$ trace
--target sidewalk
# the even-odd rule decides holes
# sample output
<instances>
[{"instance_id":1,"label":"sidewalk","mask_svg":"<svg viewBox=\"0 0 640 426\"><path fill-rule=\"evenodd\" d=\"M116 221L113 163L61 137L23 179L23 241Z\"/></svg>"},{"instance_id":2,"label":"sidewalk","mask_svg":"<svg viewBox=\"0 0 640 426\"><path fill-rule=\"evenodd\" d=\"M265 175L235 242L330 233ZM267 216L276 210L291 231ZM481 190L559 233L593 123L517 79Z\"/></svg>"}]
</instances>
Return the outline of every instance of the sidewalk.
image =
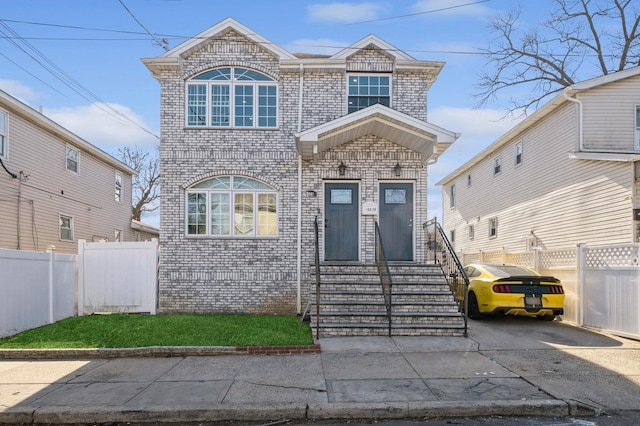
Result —
<instances>
[{"instance_id":1,"label":"sidewalk","mask_svg":"<svg viewBox=\"0 0 640 426\"><path fill-rule=\"evenodd\" d=\"M182 422L236 420L325 419L422 418L500 415L593 415L609 410L640 410L640 343L557 323L544 323L524 317L470 323L470 338L424 337L353 337L320 339L321 353L298 355L244 355L141 357L40 360L0 360L0 423L31 423Z\"/></svg>"}]
</instances>

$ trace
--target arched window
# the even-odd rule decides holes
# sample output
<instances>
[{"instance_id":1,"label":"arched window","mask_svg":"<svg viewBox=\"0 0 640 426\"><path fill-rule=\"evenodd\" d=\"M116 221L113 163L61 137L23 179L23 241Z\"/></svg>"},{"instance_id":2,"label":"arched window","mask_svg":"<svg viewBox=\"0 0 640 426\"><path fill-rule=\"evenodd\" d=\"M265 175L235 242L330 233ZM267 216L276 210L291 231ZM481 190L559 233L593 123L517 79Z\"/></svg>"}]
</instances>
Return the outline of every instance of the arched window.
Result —
<instances>
[{"instance_id":1,"label":"arched window","mask_svg":"<svg viewBox=\"0 0 640 426\"><path fill-rule=\"evenodd\" d=\"M210 127L277 128L277 82L266 75L249 69L234 67L213 69L193 77L187 83L186 118L187 126Z\"/></svg>"},{"instance_id":2,"label":"arched window","mask_svg":"<svg viewBox=\"0 0 640 426\"><path fill-rule=\"evenodd\" d=\"M277 192L274 188L257 180L241 176L218 176L200 182L190 187L186 192L186 234L193 236L228 237L276 237L278 232Z\"/></svg>"}]
</instances>

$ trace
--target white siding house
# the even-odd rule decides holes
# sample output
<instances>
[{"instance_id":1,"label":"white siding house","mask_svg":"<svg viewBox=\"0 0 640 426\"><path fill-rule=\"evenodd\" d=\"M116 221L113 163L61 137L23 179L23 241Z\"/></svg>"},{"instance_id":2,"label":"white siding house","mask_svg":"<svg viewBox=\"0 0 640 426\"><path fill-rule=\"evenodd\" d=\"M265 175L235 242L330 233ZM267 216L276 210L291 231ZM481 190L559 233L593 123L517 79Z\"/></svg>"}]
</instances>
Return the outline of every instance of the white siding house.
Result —
<instances>
[{"instance_id":1,"label":"white siding house","mask_svg":"<svg viewBox=\"0 0 640 426\"><path fill-rule=\"evenodd\" d=\"M0 170L0 248L34 251L43 251L49 246L55 246L59 253L77 253L79 239L90 241L104 240L115 241L119 234L120 241L133 241L134 233L131 227L131 183L134 170L5 92L0 91L0 159L2 163Z\"/></svg>"},{"instance_id":2,"label":"white siding house","mask_svg":"<svg viewBox=\"0 0 640 426\"><path fill-rule=\"evenodd\" d=\"M448 235L455 233L455 249L459 252L491 251L503 248L510 252L530 251L535 247L550 249L572 247L579 243L595 245L637 242L639 238L640 216L634 213L640 208L640 202L637 183L640 178L640 147L639 143L640 109L640 66L582 82L569 87L470 160L437 183L443 187L443 226ZM452 185L455 189L455 201L451 201Z\"/></svg>"}]
</instances>

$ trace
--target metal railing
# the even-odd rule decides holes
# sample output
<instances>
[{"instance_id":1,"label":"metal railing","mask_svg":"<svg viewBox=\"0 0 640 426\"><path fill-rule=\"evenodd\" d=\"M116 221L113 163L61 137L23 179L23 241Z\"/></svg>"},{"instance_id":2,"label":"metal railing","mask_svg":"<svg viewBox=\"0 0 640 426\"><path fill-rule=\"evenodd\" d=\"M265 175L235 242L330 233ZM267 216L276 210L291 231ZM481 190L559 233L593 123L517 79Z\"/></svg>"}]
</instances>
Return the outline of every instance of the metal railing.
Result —
<instances>
[{"instance_id":1,"label":"metal railing","mask_svg":"<svg viewBox=\"0 0 640 426\"><path fill-rule=\"evenodd\" d=\"M435 264L439 264L446 278L450 288L458 305L458 310L463 314L464 324L464 336L468 337L467 322L467 314L468 302L467 297L469 280L462 266L462 265L444 231L437 221L437 217L424 223L422 228L425 232L426 248L426 262L432 261Z\"/></svg>"},{"instance_id":2,"label":"metal railing","mask_svg":"<svg viewBox=\"0 0 640 426\"><path fill-rule=\"evenodd\" d=\"M319 243L319 230L318 219L316 215L314 222L315 240L315 280L316 302L316 339L319 339L320 310L320 285L321 281L320 276L320 266Z\"/></svg>"},{"instance_id":3,"label":"metal railing","mask_svg":"<svg viewBox=\"0 0 640 426\"><path fill-rule=\"evenodd\" d=\"M382 287L388 319L388 334L391 338L392 318L392 298L392 280L387 260L385 256L384 249L377 220L375 223L375 259L379 274Z\"/></svg>"}]
</instances>

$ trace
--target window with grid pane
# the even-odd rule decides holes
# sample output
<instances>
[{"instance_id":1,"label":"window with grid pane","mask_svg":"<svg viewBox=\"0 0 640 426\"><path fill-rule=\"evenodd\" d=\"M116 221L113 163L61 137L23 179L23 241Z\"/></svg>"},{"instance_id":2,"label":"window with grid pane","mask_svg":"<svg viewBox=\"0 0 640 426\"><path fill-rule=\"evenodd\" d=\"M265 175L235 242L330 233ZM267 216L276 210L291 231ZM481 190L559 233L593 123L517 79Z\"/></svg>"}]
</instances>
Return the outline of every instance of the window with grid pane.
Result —
<instances>
[{"instance_id":1,"label":"window with grid pane","mask_svg":"<svg viewBox=\"0 0 640 426\"><path fill-rule=\"evenodd\" d=\"M372 75L352 74L348 76L348 114L375 104L381 104L386 106L390 106L390 75Z\"/></svg>"},{"instance_id":2,"label":"window with grid pane","mask_svg":"<svg viewBox=\"0 0 640 426\"><path fill-rule=\"evenodd\" d=\"M270 77L257 71L238 67L227 67L207 71L196 76L187 82L186 121L188 126L205 127L277 128L277 115L278 97L277 82Z\"/></svg>"},{"instance_id":3,"label":"window with grid pane","mask_svg":"<svg viewBox=\"0 0 640 426\"><path fill-rule=\"evenodd\" d=\"M187 235L218 237L274 237L278 235L278 223L277 192L270 186L255 179L242 176L219 176L199 182L187 190Z\"/></svg>"},{"instance_id":4,"label":"window with grid pane","mask_svg":"<svg viewBox=\"0 0 640 426\"><path fill-rule=\"evenodd\" d=\"M6 155L7 146L6 148L7 134L7 115L4 111L0 111L0 157L4 158Z\"/></svg>"}]
</instances>

